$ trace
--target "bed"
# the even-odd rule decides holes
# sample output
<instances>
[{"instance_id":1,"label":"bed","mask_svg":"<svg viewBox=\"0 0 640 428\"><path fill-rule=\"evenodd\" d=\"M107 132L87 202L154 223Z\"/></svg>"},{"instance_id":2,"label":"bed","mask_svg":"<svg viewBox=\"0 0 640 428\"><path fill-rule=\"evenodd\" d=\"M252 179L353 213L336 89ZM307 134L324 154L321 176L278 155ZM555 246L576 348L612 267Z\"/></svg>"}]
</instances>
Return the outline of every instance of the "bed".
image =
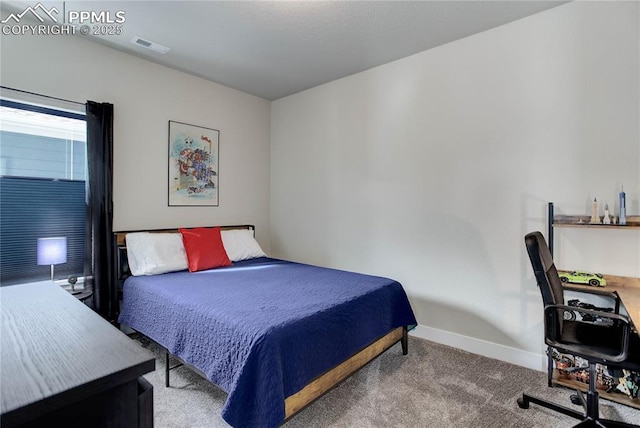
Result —
<instances>
[{"instance_id":1,"label":"bed","mask_svg":"<svg viewBox=\"0 0 640 428\"><path fill-rule=\"evenodd\" d=\"M191 272L185 270L154 275L128 276L122 287L122 305L119 322L156 341L171 354L197 371L228 394L221 416L232 426L277 426L396 343L401 343L403 354L407 354L407 329L415 325L416 321L403 288L398 282L385 278L326 268L261 256L233 262L230 266ZM126 232L117 232L116 239L122 273L126 272ZM244 229L254 230L252 226L230 226L222 230Z\"/></svg>"}]
</instances>

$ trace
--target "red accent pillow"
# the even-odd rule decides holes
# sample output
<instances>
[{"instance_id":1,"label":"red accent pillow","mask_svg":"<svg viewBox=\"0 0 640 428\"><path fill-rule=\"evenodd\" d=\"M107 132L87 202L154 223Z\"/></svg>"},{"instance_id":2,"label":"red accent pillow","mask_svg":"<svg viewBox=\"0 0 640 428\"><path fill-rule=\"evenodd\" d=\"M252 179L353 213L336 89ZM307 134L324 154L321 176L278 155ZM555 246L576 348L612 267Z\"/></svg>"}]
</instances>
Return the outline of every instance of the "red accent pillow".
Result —
<instances>
[{"instance_id":1,"label":"red accent pillow","mask_svg":"<svg viewBox=\"0 0 640 428\"><path fill-rule=\"evenodd\" d=\"M189 272L192 272L232 265L224 248L219 227L211 228L203 228L189 228L191 229L180 228L179 230L182 235L183 242L187 256Z\"/></svg>"}]
</instances>

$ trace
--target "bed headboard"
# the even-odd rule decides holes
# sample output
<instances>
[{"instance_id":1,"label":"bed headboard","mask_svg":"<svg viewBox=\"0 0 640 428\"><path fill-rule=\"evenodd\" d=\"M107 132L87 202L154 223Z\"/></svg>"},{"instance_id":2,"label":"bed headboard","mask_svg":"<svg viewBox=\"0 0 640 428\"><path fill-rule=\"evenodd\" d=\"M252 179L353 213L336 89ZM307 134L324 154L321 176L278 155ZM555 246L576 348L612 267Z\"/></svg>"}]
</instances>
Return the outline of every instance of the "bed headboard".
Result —
<instances>
[{"instance_id":1,"label":"bed headboard","mask_svg":"<svg viewBox=\"0 0 640 428\"><path fill-rule=\"evenodd\" d=\"M119 284L126 278L131 275L127 259L126 234L130 233L139 232L162 233L178 233L179 229L155 229L153 230L135 230L114 232L114 237L117 256L116 261L116 280ZM231 225L229 226L211 226L214 227L219 227L223 230L242 229L252 230L255 237L255 225Z\"/></svg>"}]
</instances>

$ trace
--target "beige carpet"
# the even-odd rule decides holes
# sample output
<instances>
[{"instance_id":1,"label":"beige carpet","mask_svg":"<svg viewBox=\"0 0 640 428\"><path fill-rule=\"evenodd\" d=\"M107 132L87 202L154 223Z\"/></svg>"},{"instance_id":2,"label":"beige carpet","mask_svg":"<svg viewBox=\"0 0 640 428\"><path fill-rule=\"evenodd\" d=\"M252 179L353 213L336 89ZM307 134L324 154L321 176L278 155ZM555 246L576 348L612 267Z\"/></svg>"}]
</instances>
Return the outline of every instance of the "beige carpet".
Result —
<instances>
[{"instance_id":1,"label":"beige carpet","mask_svg":"<svg viewBox=\"0 0 640 428\"><path fill-rule=\"evenodd\" d=\"M524 391L569 407L580 408L569 403L570 389L546 387L546 374L411 337L408 356L403 356L398 344L284 424L285 428L336 427L539 427L571 427L579 421L532 404L528 410L519 409L515 401ZM229 427L220 416L226 396L224 392L184 366L171 372L171 388L164 387L164 355L156 344L139 335L134 335L135 340L156 355L156 371L145 376L154 386L154 404L155 428L190 427ZM640 410L601 400L601 415L611 419L640 424Z\"/></svg>"}]
</instances>

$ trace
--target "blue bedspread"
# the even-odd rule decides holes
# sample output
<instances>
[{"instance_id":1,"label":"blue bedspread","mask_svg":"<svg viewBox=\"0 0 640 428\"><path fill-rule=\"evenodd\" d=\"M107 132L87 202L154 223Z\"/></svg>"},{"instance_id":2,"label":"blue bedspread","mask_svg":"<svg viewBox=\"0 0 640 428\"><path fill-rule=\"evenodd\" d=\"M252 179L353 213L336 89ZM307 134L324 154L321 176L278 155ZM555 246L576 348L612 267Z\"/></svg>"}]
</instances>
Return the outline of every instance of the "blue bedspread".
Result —
<instances>
[{"instance_id":1,"label":"blue bedspread","mask_svg":"<svg viewBox=\"0 0 640 428\"><path fill-rule=\"evenodd\" d=\"M275 427L283 422L285 415L284 399L301 389L314 378L343 361L393 328L417 323L402 286L397 282L389 279L266 258L260 258L236 263L231 267L194 273L182 272L129 278L125 281L123 304L119 321L144 334L205 374L207 378L229 394L221 416L234 427Z\"/></svg>"}]
</instances>

